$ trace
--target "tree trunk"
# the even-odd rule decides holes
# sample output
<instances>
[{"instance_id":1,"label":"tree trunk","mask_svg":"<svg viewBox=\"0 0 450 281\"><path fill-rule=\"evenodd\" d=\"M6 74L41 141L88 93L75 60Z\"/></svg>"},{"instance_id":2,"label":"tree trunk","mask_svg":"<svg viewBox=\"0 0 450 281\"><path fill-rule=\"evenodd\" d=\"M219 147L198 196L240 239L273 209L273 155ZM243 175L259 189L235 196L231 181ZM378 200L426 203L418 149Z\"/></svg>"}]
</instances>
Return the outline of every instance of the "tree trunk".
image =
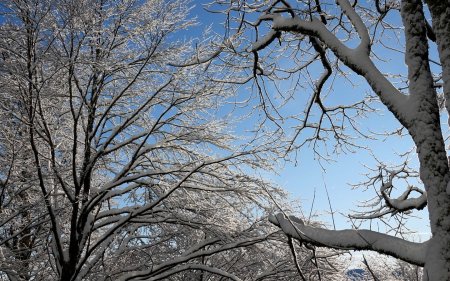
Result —
<instances>
[{"instance_id":1,"label":"tree trunk","mask_svg":"<svg viewBox=\"0 0 450 281\"><path fill-rule=\"evenodd\" d=\"M443 139L441 138L439 122L429 123L428 126L430 134L423 134L415 139L420 162L420 176L427 190L428 205L429 215L432 237L427 250L424 271L424 280L450 280L450 202L448 194L446 192L447 183L449 180L449 174Z\"/></svg>"},{"instance_id":2,"label":"tree trunk","mask_svg":"<svg viewBox=\"0 0 450 281\"><path fill-rule=\"evenodd\" d=\"M419 157L421 165L421 179L424 183L427 189L429 214L432 236L426 256L426 262L424 270L424 280L450 280L450 192L447 187L450 179L448 163L440 126L439 113L435 112L429 112L429 115L435 118L434 124L437 125L429 132L430 124L427 125L427 130L430 134L425 136L423 142L417 143ZM433 30L436 36L436 42L438 46L439 55L442 68L443 91L446 101L447 112L450 112L450 1L442 0L427 1L432 17Z\"/></svg>"},{"instance_id":3,"label":"tree trunk","mask_svg":"<svg viewBox=\"0 0 450 281\"><path fill-rule=\"evenodd\" d=\"M68 262L67 263L66 262L62 268L62 270L61 275L59 281L69 281L73 280L76 268L76 263Z\"/></svg>"}]
</instances>

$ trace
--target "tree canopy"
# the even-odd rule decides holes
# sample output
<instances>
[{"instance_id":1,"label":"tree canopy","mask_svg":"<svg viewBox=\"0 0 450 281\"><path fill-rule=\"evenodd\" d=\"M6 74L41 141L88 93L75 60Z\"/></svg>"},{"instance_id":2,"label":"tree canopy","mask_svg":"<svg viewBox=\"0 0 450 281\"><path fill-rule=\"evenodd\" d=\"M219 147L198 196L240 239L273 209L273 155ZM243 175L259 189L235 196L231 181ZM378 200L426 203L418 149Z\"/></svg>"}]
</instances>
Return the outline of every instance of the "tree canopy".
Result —
<instances>
[{"instance_id":1,"label":"tree canopy","mask_svg":"<svg viewBox=\"0 0 450 281\"><path fill-rule=\"evenodd\" d=\"M224 21L225 31L217 35L212 30L196 37L190 35L197 22L190 14L192 3L183 0L125 1L100 1L6 0L0 6L0 279L16 280L345 280L345 262L340 254L350 250L371 250L423 268L423 280L450 280L450 170L447 155L449 120L450 100L450 2L437 0L365 1L277 0L273 1L219 0L204 4L212 16ZM389 164L379 160L359 187L374 189L374 196L365 203L366 210L350 215L351 220L381 220L398 217L395 234L362 229L328 230L324 225L300 216L288 202L285 192L260 174L276 173L277 165L304 149L312 149L320 161L332 160L338 153L370 150L363 141L376 138L411 138L415 148L399 157L400 163ZM402 236L403 218L427 208L432 237L426 242L413 242ZM360 125L364 117L376 121L381 106L399 128L380 136L371 131L370 123ZM356 80L365 82L371 90L351 96L337 87L337 80L345 80L359 90ZM394 276L419 278L419 271L399 261ZM371 266L364 257L366 269L374 279L381 278L379 263Z\"/></svg>"}]
</instances>

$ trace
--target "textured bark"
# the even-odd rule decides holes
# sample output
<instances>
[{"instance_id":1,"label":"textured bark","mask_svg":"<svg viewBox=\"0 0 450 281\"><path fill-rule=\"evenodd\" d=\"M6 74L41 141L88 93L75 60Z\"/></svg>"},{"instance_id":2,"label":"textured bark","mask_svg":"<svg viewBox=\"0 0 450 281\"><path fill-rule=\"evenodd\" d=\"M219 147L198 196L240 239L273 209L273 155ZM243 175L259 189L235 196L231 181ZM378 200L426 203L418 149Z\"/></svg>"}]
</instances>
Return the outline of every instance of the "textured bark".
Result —
<instances>
[{"instance_id":1,"label":"textured bark","mask_svg":"<svg viewBox=\"0 0 450 281\"><path fill-rule=\"evenodd\" d=\"M442 66L442 70L443 90L445 98L445 105L447 109L447 112L450 112L450 1L442 0L436 0L432 1L428 0L427 3L431 13L432 19L432 26L434 33L436 36L436 41L438 48L440 62ZM450 119L449 124L450 126Z\"/></svg>"},{"instance_id":2,"label":"textured bark","mask_svg":"<svg viewBox=\"0 0 450 281\"><path fill-rule=\"evenodd\" d=\"M419 98L417 112L409 130L417 147L417 151L420 163L420 176L427 190L429 215L432 237L427 250L424 274L424 280L450 280L450 198L446 191L449 175L449 171L444 142L441 131L439 110L428 60L428 47L421 1L404 1L402 8L402 14L404 19L407 44L407 62L410 67L409 76L411 96ZM440 57L443 68L444 91L446 98L446 105L449 109L450 96L449 89L450 45L450 29L448 15L448 1L430 1L433 18L433 28L437 38Z\"/></svg>"}]
</instances>

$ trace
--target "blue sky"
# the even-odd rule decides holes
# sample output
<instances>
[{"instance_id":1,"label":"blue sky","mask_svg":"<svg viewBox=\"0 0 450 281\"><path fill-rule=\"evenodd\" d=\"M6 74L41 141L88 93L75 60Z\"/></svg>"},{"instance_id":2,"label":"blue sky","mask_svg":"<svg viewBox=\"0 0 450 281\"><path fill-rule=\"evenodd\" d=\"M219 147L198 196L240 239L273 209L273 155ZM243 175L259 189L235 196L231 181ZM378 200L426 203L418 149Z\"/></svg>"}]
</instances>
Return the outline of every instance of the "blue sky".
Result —
<instances>
[{"instance_id":1,"label":"blue sky","mask_svg":"<svg viewBox=\"0 0 450 281\"><path fill-rule=\"evenodd\" d=\"M311 149L305 147L300 150L295 159L282 165L277 175L268 175L271 179L291 193L292 200L298 199L304 214L308 217L312 206L313 214L318 215L317 219L325 222L329 227L333 227L325 186L327 187L337 229L353 227L345 215L356 209L356 204L360 201L369 199L374 196L374 192L370 189L365 192L361 190L352 190L349 184L355 184L365 179L363 175L367 170L364 165L374 168L375 162L372 156L368 151L362 150L352 153L333 155L335 161L327 163L323 162L319 163ZM366 140L359 143L371 148L377 158L387 163L394 164L399 164L399 157L395 154L407 152L413 144L409 136L375 140ZM380 111L371 115L366 119L361 119L361 127L365 130L379 132L390 131L399 128L399 124L393 117L391 113L386 111L382 105L378 103L377 107ZM370 90L364 80L351 75L352 82L356 82L357 88L340 80L334 84L334 93L330 98L338 102L342 99L356 100ZM206 13L202 8L203 1L192 1L197 6L192 10L192 14L197 16L201 25L199 29L211 25L216 32L220 33L223 26L224 16ZM398 73L406 70L403 57L395 51L380 50L380 54L389 61L378 61L382 70L388 73ZM417 237L413 239L427 239L429 231L427 213L423 211L413 213L420 218L410 220L408 226L420 233L421 238ZM382 224L374 222L371 226L368 222L363 227L370 227L384 231ZM390 42L394 47L398 42ZM292 108L296 106L293 101Z\"/></svg>"}]
</instances>

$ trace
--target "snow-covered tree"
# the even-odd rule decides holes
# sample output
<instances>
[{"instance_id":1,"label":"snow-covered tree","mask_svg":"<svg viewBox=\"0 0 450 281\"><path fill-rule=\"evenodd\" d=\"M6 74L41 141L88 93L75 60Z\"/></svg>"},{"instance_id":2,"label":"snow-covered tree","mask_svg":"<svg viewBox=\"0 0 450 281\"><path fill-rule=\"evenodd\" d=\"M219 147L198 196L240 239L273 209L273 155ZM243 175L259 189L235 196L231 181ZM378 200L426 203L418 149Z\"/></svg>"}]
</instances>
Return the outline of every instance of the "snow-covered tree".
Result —
<instances>
[{"instance_id":1,"label":"snow-covered tree","mask_svg":"<svg viewBox=\"0 0 450 281\"><path fill-rule=\"evenodd\" d=\"M374 133L358 124L359 117L377 118L375 101L379 101L401 128L382 137L403 137L407 134L416 147L407 155L408 159L418 159L418 168L406 160L391 168L381 161L367 181L365 187L377 187L375 199L367 203L374 209L362 214L352 215L356 219L369 219L406 216L410 211L428 209L432 238L425 242L417 243L376 231L354 229L335 231L310 226L288 218L283 214L274 215L269 219L288 235L302 242L324 247L374 251L390 255L416 265L424 266L423 280L450 280L450 172L445 142L449 124L440 120L448 119L450 107L450 2L433 0L338 1L316 0L231 1L217 0L208 8L226 14L228 31L222 58L235 68L235 73L226 77L228 81L238 83L253 82L252 86L268 119L291 136L289 151L308 146L312 147L319 158L327 160L340 151L356 151L365 145L357 139L373 138ZM357 92L359 81L364 81L372 91L363 90L362 98L357 100L349 92ZM335 85L339 79L348 80L351 88L336 90ZM334 147L333 152L323 152L324 146ZM396 195L401 187L406 189ZM289 109L282 110L285 103Z\"/></svg>"},{"instance_id":2,"label":"snow-covered tree","mask_svg":"<svg viewBox=\"0 0 450 281\"><path fill-rule=\"evenodd\" d=\"M227 74L208 62L217 56L217 50L202 50L202 39L189 38L195 22L189 19L190 4L185 1L100 0L96 1L10 0L0 4L0 279L5 280L191 280L291 280L301 272L312 279L342 274L333 267L332 257L318 255L314 249L285 243L286 237L263 217L273 209L272 200L283 198L284 192L259 178L255 171L269 168L278 155L280 144L276 136L259 131L253 132L250 141L235 137L232 130L242 116L232 117L236 86L213 79ZM294 263L291 253L298 255Z\"/></svg>"},{"instance_id":3,"label":"snow-covered tree","mask_svg":"<svg viewBox=\"0 0 450 281\"><path fill-rule=\"evenodd\" d=\"M2 123L1 150L1 270L11 280L69 280L163 278L184 270L196 269L220 275L234 276L210 264L186 263L204 257L267 240L272 231L259 231L253 214L244 211L267 206L268 197L260 192L261 181L242 172L244 166L255 168L266 166L275 146L239 147L230 133L231 118L217 118L214 114L234 91L206 78L204 64L185 67L173 66L191 53L192 42L175 40L174 34L195 24L186 18L190 9L183 1L40 1L3 1L2 6L2 22L0 31Z\"/></svg>"},{"instance_id":4,"label":"snow-covered tree","mask_svg":"<svg viewBox=\"0 0 450 281\"><path fill-rule=\"evenodd\" d=\"M371 262L367 259L364 260L365 265L370 274L367 274L373 279L377 278L379 280L398 280L405 281L409 280L414 281L418 281L422 280L423 274L423 268L416 265L413 265L400 260L396 260L393 262L388 259L384 259L378 256L373 258Z\"/></svg>"}]
</instances>

